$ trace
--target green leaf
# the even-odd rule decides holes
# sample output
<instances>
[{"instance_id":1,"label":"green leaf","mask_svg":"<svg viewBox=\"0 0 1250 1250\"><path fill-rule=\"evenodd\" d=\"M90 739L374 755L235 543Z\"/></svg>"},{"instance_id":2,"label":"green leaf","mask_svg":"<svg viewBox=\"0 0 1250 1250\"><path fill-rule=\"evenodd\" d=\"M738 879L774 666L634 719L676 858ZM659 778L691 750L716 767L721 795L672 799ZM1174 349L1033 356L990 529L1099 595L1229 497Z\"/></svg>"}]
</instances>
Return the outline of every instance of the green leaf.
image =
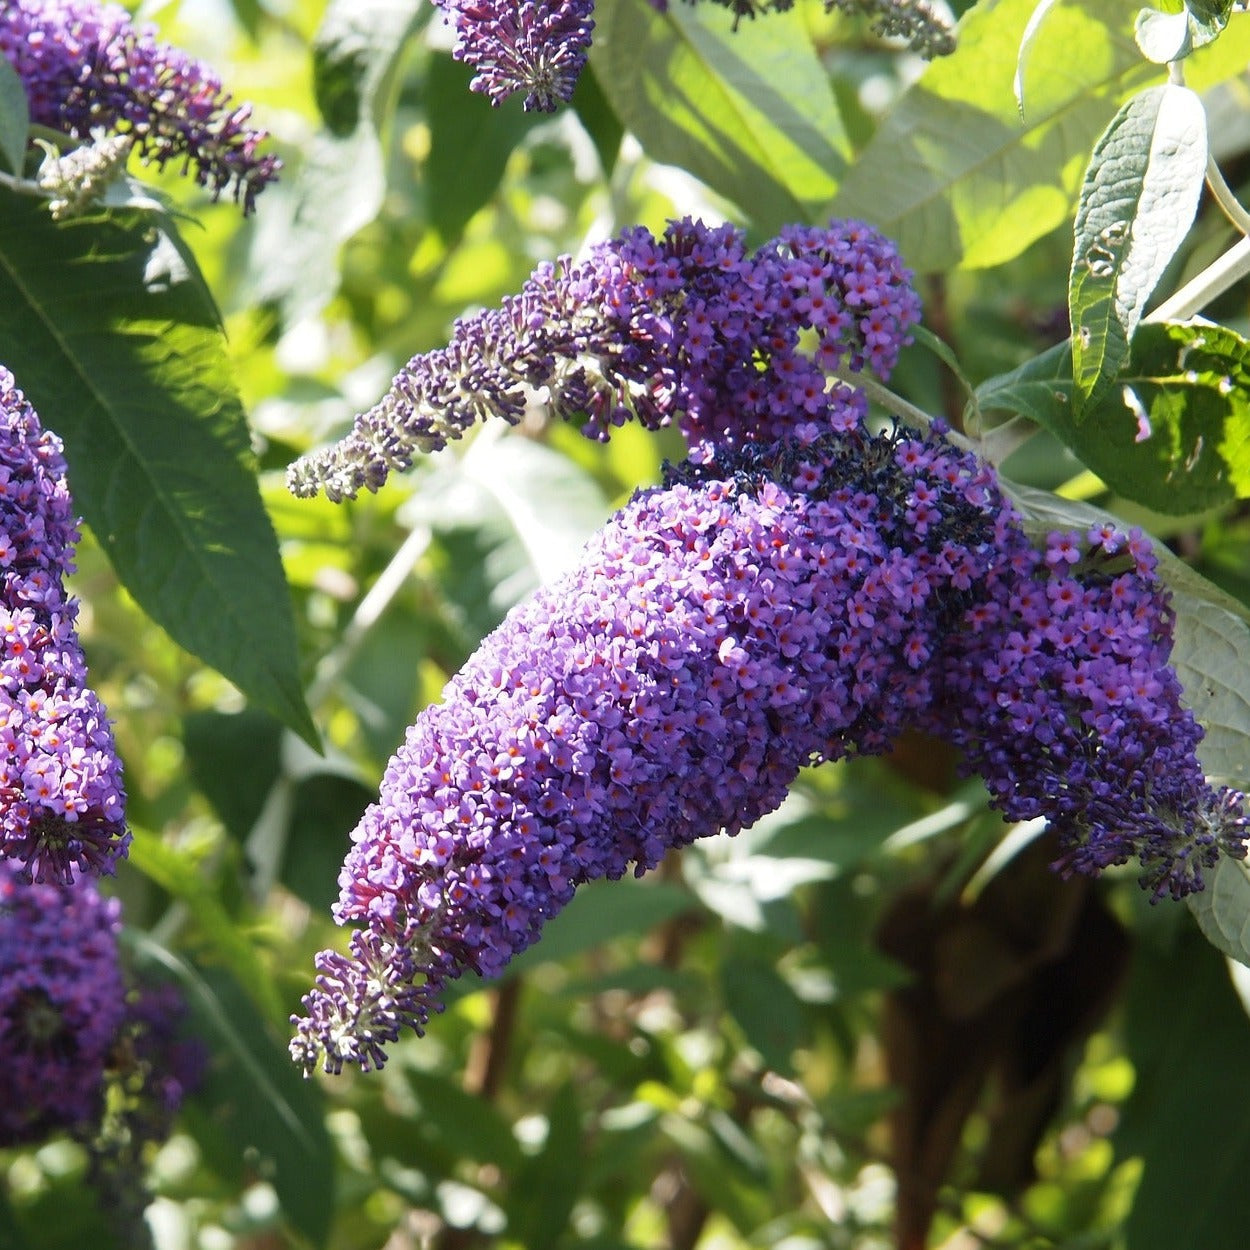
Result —
<instances>
[{"instance_id":1,"label":"green leaf","mask_svg":"<svg viewBox=\"0 0 1250 1250\"><path fill-rule=\"evenodd\" d=\"M1156 78L1159 70L1143 62L1127 28L1130 12L1120 0L1088 0L1055 6L1032 40L1028 58L1028 114L1023 124L1016 107L1012 79L1020 44L1037 0L982 0L962 18L956 53L933 63L899 100L846 175L833 206L839 215L866 218L898 242L909 265L922 272L1000 265L1018 255L1034 241L1069 220L1091 148L1122 101ZM1197 90L1240 72L1250 57L1250 26L1232 25L1218 43L1191 58L1186 68L1189 85Z\"/></svg>"},{"instance_id":2,"label":"green leaf","mask_svg":"<svg viewBox=\"0 0 1250 1250\"><path fill-rule=\"evenodd\" d=\"M1204 891L1187 896L1185 900L1205 937L1220 952L1242 964L1250 966L1250 870L1245 861L1222 855L1215 869L1206 873Z\"/></svg>"},{"instance_id":3,"label":"green leaf","mask_svg":"<svg viewBox=\"0 0 1250 1250\"><path fill-rule=\"evenodd\" d=\"M424 1153L439 1150L457 1167L463 1159L496 1165L505 1175L512 1175L521 1163L521 1150L509 1124L500 1112L486 1099L467 1092L441 1074L433 1074L406 1067L402 1076L420 1105L411 1120L411 1132Z\"/></svg>"},{"instance_id":4,"label":"green leaf","mask_svg":"<svg viewBox=\"0 0 1250 1250\"><path fill-rule=\"evenodd\" d=\"M198 924L214 953L231 971L269 1018L276 1021L285 1019L283 1006L272 979L258 957L254 946L243 929L235 923L215 895L209 890L196 862L168 845L155 833L135 827L128 858L136 869L185 905Z\"/></svg>"},{"instance_id":5,"label":"green leaf","mask_svg":"<svg viewBox=\"0 0 1250 1250\"><path fill-rule=\"evenodd\" d=\"M1034 43L1047 16L1060 0L1039 0L1029 18L1020 39L1016 59L1016 70L1013 82L1013 89L1021 119L1026 115L1025 100L1025 82L1027 63Z\"/></svg>"},{"instance_id":6,"label":"green leaf","mask_svg":"<svg viewBox=\"0 0 1250 1250\"><path fill-rule=\"evenodd\" d=\"M574 1086L570 1083L561 1087L550 1100L547 1109L548 1130L545 1143L538 1153L524 1162L514 1175L509 1186L507 1207L509 1240L529 1250L553 1250L565 1231L580 1190L586 1157L582 1141L580 1108Z\"/></svg>"},{"instance_id":7,"label":"green leaf","mask_svg":"<svg viewBox=\"0 0 1250 1250\"><path fill-rule=\"evenodd\" d=\"M314 1083L304 1080L292 1065L284 1045L276 1040L237 985L229 978L192 966L142 932L127 930L124 936L137 971L174 981L183 992L191 1015L190 1032L207 1042L213 1056L205 1079L193 1101L210 1107L209 1125L224 1146L223 1161L239 1169L253 1150L259 1157L248 1160L249 1171L271 1181L289 1221L315 1246L325 1245L334 1201L334 1151L324 1125L324 1111Z\"/></svg>"},{"instance_id":8,"label":"green leaf","mask_svg":"<svg viewBox=\"0 0 1250 1250\"><path fill-rule=\"evenodd\" d=\"M314 744L318 741L301 692L291 603L274 532L259 493L246 425L233 384L218 313L189 254L168 222L136 210L54 224L43 206L0 189L0 334L6 362L47 426L64 439L74 500L138 604L178 643L227 676L250 698Z\"/></svg>"},{"instance_id":9,"label":"green leaf","mask_svg":"<svg viewBox=\"0 0 1250 1250\"><path fill-rule=\"evenodd\" d=\"M1186 57L1193 47L1189 18L1186 12L1167 13L1152 9L1142 9L1135 20L1135 38L1142 55L1155 64L1163 64Z\"/></svg>"},{"instance_id":10,"label":"green leaf","mask_svg":"<svg viewBox=\"0 0 1250 1250\"><path fill-rule=\"evenodd\" d=\"M1233 9L1233 0L1185 0L1184 10L1191 34L1191 46L1197 49L1215 40L1225 29Z\"/></svg>"},{"instance_id":11,"label":"green leaf","mask_svg":"<svg viewBox=\"0 0 1250 1250\"><path fill-rule=\"evenodd\" d=\"M1011 372L989 380L976 389L980 409L1021 412L1051 431L1116 492L1157 511L1172 514L1197 512L1250 495L1250 343L1225 326L1146 322L1139 327L1118 384L1097 401L1079 424L1073 415L1071 357L1067 344L1053 348Z\"/></svg>"},{"instance_id":12,"label":"green leaf","mask_svg":"<svg viewBox=\"0 0 1250 1250\"><path fill-rule=\"evenodd\" d=\"M757 1050L769 1068L785 1076L793 1072L793 1053L800 1040L803 1023L802 1009L791 987L769 962L751 954L746 942L738 941L731 944L726 958L721 965L721 992L726 1009L738 1024L750 1045Z\"/></svg>"},{"instance_id":13,"label":"green leaf","mask_svg":"<svg viewBox=\"0 0 1250 1250\"><path fill-rule=\"evenodd\" d=\"M332 0L325 12L313 45L314 87L326 127L306 144L304 162L290 188L276 187L277 194L259 216L253 244L254 299L281 303L285 321L292 323L317 313L338 289L338 246L375 219L382 202L387 180L380 132L394 75L409 36L429 14L421 0Z\"/></svg>"},{"instance_id":14,"label":"green leaf","mask_svg":"<svg viewBox=\"0 0 1250 1250\"><path fill-rule=\"evenodd\" d=\"M1207 1250L1242 1250L1250 1217L1250 1188L1243 1183L1243 1161L1250 1147L1250 1118L1240 1097L1229 1097L1229 1075L1238 1073L1250 1048L1250 1023L1234 991L1224 962L1192 939L1165 956L1146 948L1138 951L1128 998L1125 1028L1129 1055L1136 1073L1135 1084L1114 1139L1118 1157L1141 1156L1145 1166L1124 1234L1132 1250L1172 1250L1181 1245Z\"/></svg>"},{"instance_id":15,"label":"green leaf","mask_svg":"<svg viewBox=\"0 0 1250 1250\"><path fill-rule=\"evenodd\" d=\"M737 204L761 231L774 231L785 223L820 219L847 161L849 146L832 89L799 13L775 13L735 34L733 14L719 7L674 4L662 15L646 0L599 0L591 59L599 82L621 121L636 135L651 158L682 167Z\"/></svg>"},{"instance_id":16,"label":"green leaf","mask_svg":"<svg viewBox=\"0 0 1250 1250\"><path fill-rule=\"evenodd\" d=\"M188 714L183 721L183 740L187 761L196 784L208 800L231 835L241 841L251 831L280 772L282 726L264 712L249 708L232 714L209 711Z\"/></svg>"},{"instance_id":17,"label":"green leaf","mask_svg":"<svg viewBox=\"0 0 1250 1250\"><path fill-rule=\"evenodd\" d=\"M1207 732L1197 752L1208 776L1250 791L1250 668L1245 661L1250 652L1250 626L1244 618L1203 593L1205 586L1176 582L1172 576L1174 567L1170 560L1162 568L1171 586L1176 617L1172 663L1185 691L1185 701Z\"/></svg>"},{"instance_id":18,"label":"green leaf","mask_svg":"<svg viewBox=\"0 0 1250 1250\"><path fill-rule=\"evenodd\" d=\"M16 71L6 58L0 55L0 160L10 172L20 176L23 169L28 140L29 124L29 106L24 84Z\"/></svg>"},{"instance_id":19,"label":"green leaf","mask_svg":"<svg viewBox=\"0 0 1250 1250\"><path fill-rule=\"evenodd\" d=\"M543 116L525 112L517 96L495 108L486 96L468 89L474 71L446 53L430 57L424 87L430 130L430 151L424 167L429 217L445 240L456 240L474 214L491 199L498 187L512 150Z\"/></svg>"},{"instance_id":20,"label":"green leaf","mask_svg":"<svg viewBox=\"0 0 1250 1250\"><path fill-rule=\"evenodd\" d=\"M1110 387L1129 355L1129 346L1148 299L1191 226L1203 186L1207 155L1206 113L1198 96L1189 89L1170 83L1139 93L1120 110L1096 145L1087 170L1075 224L1075 241L1069 288L1077 421L1082 419L1089 404Z\"/></svg>"},{"instance_id":21,"label":"green leaf","mask_svg":"<svg viewBox=\"0 0 1250 1250\"><path fill-rule=\"evenodd\" d=\"M595 146L605 178L611 178L624 134L624 128L612 109L601 87L591 63L580 76L570 103Z\"/></svg>"}]
</instances>

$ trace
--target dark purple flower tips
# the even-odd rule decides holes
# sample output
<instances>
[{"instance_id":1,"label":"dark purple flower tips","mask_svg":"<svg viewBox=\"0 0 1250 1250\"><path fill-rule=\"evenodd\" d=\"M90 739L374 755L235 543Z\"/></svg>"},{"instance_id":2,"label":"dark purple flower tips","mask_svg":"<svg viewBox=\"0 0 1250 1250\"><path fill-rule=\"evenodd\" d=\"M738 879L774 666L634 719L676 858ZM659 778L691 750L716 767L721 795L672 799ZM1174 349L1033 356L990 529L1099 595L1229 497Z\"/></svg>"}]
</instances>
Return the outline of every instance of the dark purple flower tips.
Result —
<instances>
[{"instance_id":1,"label":"dark purple flower tips","mask_svg":"<svg viewBox=\"0 0 1250 1250\"><path fill-rule=\"evenodd\" d=\"M1156 574L1156 558L1143 534L1098 527L1088 533L1056 532L1038 552L1015 530L987 597L972 608L943 661L941 695L931 712L938 729L964 750L968 768L984 778L995 804L1011 819L1047 818L1063 843L1060 870L1093 874L1136 858L1144 868L1142 883L1156 897L1180 897L1203 888L1203 872L1214 867L1221 853L1244 859L1248 824L1242 794L1209 786L1195 752L1203 731L1182 701L1181 685L1169 663L1174 628L1168 593Z\"/></svg>"},{"instance_id":2,"label":"dark purple flower tips","mask_svg":"<svg viewBox=\"0 0 1250 1250\"><path fill-rule=\"evenodd\" d=\"M10 373L0 367L0 857L20 861L35 880L69 884L76 872L111 873L131 840L124 816L125 798L111 728L102 704L86 683L86 668L74 627L78 607L63 587L78 536L59 439L44 429Z\"/></svg>"},{"instance_id":3,"label":"dark purple flower tips","mask_svg":"<svg viewBox=\"0 0 1250 1250\"><path fill-rule=\"evenodd\" d=\"M250 126L251 105L234 103L215 73L206 65L157 40L152 26L136 27L123 7L86 0L9 0L0 7L0 52L13 66L26 87L32 121L78 140L89 140L96 129L129 135L143 159L161 166L180 161L215 198L227 190L250 213L258 193L276 177L281 162L258 151L267 134Z\"/></svg>"},{"instance_id":4,"label":"dark purple flower tips","mask_svg":"<svg viewBox=\"0 0 1250 1250\"><path fill-rule=\"evenodd\" d=\"M894 438L851 431L818 435L805 444L747 447L716 462L673 470L667 486L642 492L586 547L579 568L513 612L413 726L385 773L379 800L362 818L340 879L339 922L357 926L349 956L325 951L291 1050L303 1067L381 1066L385 1047L406 1026L421 1031L448 981L468 970L495 977L586 880L648 870L670 849L721 831L737 832L777 806L804 764L882 750L932 701L931 659L998 557L1006 515L987 469L952 448L933 445L917 460L898 457Z\"/></svg>"},{"instance_id":5,"label":"dark purple flower tips","mask_svg":"<svg viewBox=\"0 0 1250 1250\"><path fill-rule=\"evenodd\" d=\"M69 886L32 884L24 880L13 864L0 858L0 1042L6 1059L0 1071L0 1147L38 1141L57 1129L82 1129L98 1121L102 1108L104 1073L117 1032L126 1014L126 993L118 959L116 936L121 924L118 904L102 898L89 881L80 880Z\"/></svg>"},{"instance_id":6,"label":"dark purple flower tips","mask_svg":"<svg viewBox=\"0 0 1250 1250\"><path fill-rule=\"evenodd\" d=\"M872 229L854 221L836 221L825 227L790 227L752 254L740 230L686 219L673 222L659 239L640 226L600 245L580 263L567 258L539 267L515 298L457 322L448 346L410 359L385 395L340 443L293 464L288 479L293 493L307 497L322 488L335 501L381 485L392 469L407 469L416 454L436 450L491 415L517 422L532 398L546 403L555 417L580 421L586 435L602 439L627 419L654 429L678 423L699 459L714 457L718 449L787 437L798 421L840 430L855 427L867 402L851 384L830 381L830 372L867 370L888 377L920 308L895 247Z\"/></svg>"}]
</instances>

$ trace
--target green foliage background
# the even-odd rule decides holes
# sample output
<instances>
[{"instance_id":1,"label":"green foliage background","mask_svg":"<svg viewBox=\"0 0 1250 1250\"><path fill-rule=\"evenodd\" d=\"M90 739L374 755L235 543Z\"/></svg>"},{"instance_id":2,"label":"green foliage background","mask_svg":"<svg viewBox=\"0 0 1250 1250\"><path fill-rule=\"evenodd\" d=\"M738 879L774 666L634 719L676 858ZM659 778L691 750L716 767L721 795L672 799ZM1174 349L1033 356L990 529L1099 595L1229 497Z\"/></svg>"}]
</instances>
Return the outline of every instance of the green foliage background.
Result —
<instances>
[{"instance_id":1,"label":"green foliage background","mask_svg":"<svg viewBox=\"0 0 1250 1250\"><path fill-rule=\"evenodd\" d=\"M328 916L348 835L406 726L510 607L553 571L679 444L626 428L601 447L560 426L490 429L355 504L292 500L282 483L290 459L342 432L413 352L441 345L455 316L517 289L534 264L626 227L691 212L732 218L759 242L786 222L861 215L898 239L926 303L926 328L892 383L908 401L981 437L1001 465L1039 531L1109 512L1166 542L1178 616L1176 665L1207 732L1204 761L1213 776L1250 786L1250 379L1246 290L1235 286L1207 310L1220 328L1137 325L1152 291L1173 292L1237 237L1207 198L1159 257L1119 256L1113 278L1068 284L1098 211L1085 168L1109 123L1131 132L1125 177L1159 222L1201 186L1149 153L1165 69L1138 50L1129 0L1047 3L982 0L963 14L958 53L927 68L812 1L740 26L715 6L598 0L592 64L568 110L542 119L471 96L439 15L414 0L189 0L158 9L161 36L209 59L272 132L287 169L248 221L169 176L157 180L174 212L132 200L66 225L0 188L0 354L66 448L86 531L75 582L93 680L111 710L125 763L136 842L117 878L135 967L181 985L212 1056L209 1077L152 1163L150 1223L160 1250L398 1249L803 1250L920 1246L1242 1248L1250 1221L1250 1110L1237 1077L1250 1055L1244 962L1250 961L1250 875L1228 860L1193 908L1146 905L1128 869L1094 885L1055 879L1036 829L1006 829L942 743L906 740L892 756L812 772L780 811L743 835L696 844L647 880L588 886L497 986L462 983L426 1038L404 1040L383 1073L302 1081L286 1057L287 1020L309 985L314 951L344 941ZM71 1145L0 1154L0 1248L111 1247ZM1184 78L1202 97L1230 183L1248 180L1250 19L1197 2L1162 15L1203 25ZM23 138L0 75L0 151L11 168ZM1074 379L1065 318L1092 330ZM1160 434L1143 444L1126 387Z\"/></svg>"}]
</instances>

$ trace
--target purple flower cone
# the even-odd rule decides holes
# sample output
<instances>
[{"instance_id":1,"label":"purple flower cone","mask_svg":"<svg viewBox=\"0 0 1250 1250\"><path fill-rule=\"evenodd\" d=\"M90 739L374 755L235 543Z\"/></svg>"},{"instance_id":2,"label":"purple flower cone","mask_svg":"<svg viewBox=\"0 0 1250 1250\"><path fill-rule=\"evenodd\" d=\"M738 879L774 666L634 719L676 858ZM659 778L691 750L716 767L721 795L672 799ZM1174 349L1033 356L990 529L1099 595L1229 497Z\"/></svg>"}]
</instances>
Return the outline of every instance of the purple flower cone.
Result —
<instances>
[{"instance_id":1,"label":"purple flower cone","mask_svg":"<svg viewBox=\"0 0 1250 1250\"><path fill-rule=\"evenodd\" d=\"M41 428L37 416L8 372L0 367L0 857L20 861L35 880L70 884L76 871L110 874L131 840L125 822L125 796L110 725L102 704L86 683L86 668L74 627L78 607L63 588L78 537L59 439Z\"/></svg>"},{"instance_id":2,"label":"purple flower cone","mask_svg":"<svg viewBox=\"0 0 1250 1250\"><path fill-rule=\"evenodd\" d=\"M382 1066L385 1046L407 1025L421 1032L446 983L467 970L495 977L586 880L652 868L668 850L723 830L735 833L779 805L802 766L855 753L879 752L933 700L929 669L964 604L999 558L1007 513L986 468L948 446L855 432L817 437L806 446L753 448L724 463L675 469L666 488L642 492L587 546L578 569L512 612L446 688L444 702L423 712L387 769L379 797L358 826L341 878L337 920L359 926L349 956L325 952L291 1051L301 1064Z\"/></svg>"}]
</instances>

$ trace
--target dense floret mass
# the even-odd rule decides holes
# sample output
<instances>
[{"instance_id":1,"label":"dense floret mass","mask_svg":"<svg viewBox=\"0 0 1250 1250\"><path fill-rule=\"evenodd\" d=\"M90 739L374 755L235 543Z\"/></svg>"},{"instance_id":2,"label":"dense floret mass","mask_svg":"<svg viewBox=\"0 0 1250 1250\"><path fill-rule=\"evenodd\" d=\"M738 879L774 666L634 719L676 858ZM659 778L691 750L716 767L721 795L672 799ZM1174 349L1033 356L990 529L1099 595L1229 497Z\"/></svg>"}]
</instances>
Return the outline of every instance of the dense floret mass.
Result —
<instances>
[{"instance_id":1,"label":"dense floret mass","mask_svg":"<svg viewBox=\"0 0 1250 1250\"><path fill-rule=\"evenodd\" d=\"M496 105L515 93L524 92L524 109L550 112L569 100L586 62L592 36L594 0L438 0L455 32L453 55L474 70L471 89L483 93Z\"/></svg>"},{"instance_id":2,"label":"dense floret mass","mask_svg":"<svg viewBox=\"0 0 1250 1250\"><path fill-rule=\"evenodd\" d=\"M588 436L606 438L612 427L633 419L652 429L677 423L700 459L748 442L767 443L786 436L800 419L843 431L857 425L867 405L860 390L829 375L840 369L889 375L920 305L894 246L861 222L836 221L823 228L793 226L752 254L740 230L686 219L672 222L660 238L636 227L600 245L582 262L567 258L538 267L517 297L457 322L448 346L410 359L379 403L359 417L346 439L293 465L288 480L294 493L307 497L322 488L336 501L379 486L393 469L407 469L417 453L432 452L492 415L516 422L536 397L558 418L581 421Z\"/></svg>"},{"instance_id":3,"label":"dense floret mass","mask_svg":"<svg viewBox=\"0 0 1250 1250\"><path fill-rule=\"evenodd\" d=\"M193 170L196 180L216 197L228 190L250 213L257 194L278 175L278 159L258 152L266 132L250 127L251 105L234 103L211 68L157 39L154 28L134 25L126 10L115 4L100 4L92 0L12 0L0 6L0 53L11 63L26 88L32 122L85 142L100 130L130 135L141 157L162 167L174 160Z\"/></svg>"},{"instance_id":4,"label":"dense floret mass","mask_svg":"<svg viewBox=\"0 0 1250 1250\"><path fill-rule=\"evenodd\" d=\"M69 886L32 884L24 881L16 866L0 858L0 1042L6 1059L0 1070L0 1147L37 1141L60 1129L78 1130L97 1121L102 1109L104 1074L112 1046L126 1012L125 989L118 959L117 940L120 918L117 902L103 899L86 879Z\"/></svg>"},{"instance_id":5,"label":"dense floret mass","mask_svg":"<svg viewBox=\"0 0 1250 1250\"><path fill-rule=\"evenodd\" d=\"M670 849L723 830L735 833L778 805L803 765L882 749L931 702L930 660L998 557L1007 515L986 468L949 446L927 444L920 459L899 456L896 437L827 432L808 424L793 444L747 447L711 464L690 463L670 472L668 485L640 493L587 547L578 568L513 612L449 684L442 703L423 712L386 771L379 800L362 818L342 874L337 920L358 926L350 956L324 952L292 1052L305 1067L377 1066L402 1027L423 1028L447 981L467 970L494 977L586 880L648 870Z\"/></svg>"},{"instance_id":6,"label":"dense floret mass","mask_svg":"<svg viewBox=\"0 0 1250 1250\"><path fill-rule=\"evenodd\" d=\"M1242 794L1208 786L1196 752L1203 731L1182 701L1181 684L1169 663L1174 628L1167 590L1156 575L1157 559L1144 535L1100 525L1087 533L1053 532L1040 552L1014 531L999 574L989 582L990 594L970 611L943 659L942 694L931 713L937 729L963 749L967 768L983 776L995 804L1012 820L1046 817L1064 845L1060 869L1093 874L1137 858L1145 870L1141 881L1155 896L1181 897L1204 887L1203 872L1214 867L1221 853L1245 858L1247 822Z\"/></svg>"},{"instance_id":7,"label":"dense floret mass","mask_svg":"<svg viewBox=\"0 0 1250 1250\"><path fill-rule=\"evenodd\" d=\"M36 880L70 882L75 870L110 873L130 842L119 764L107 715L96 694L86 685L86 668L75 630L77 604L65 593L64 576L73 570L73 548L78 536L59 439L41 427L37 416L8 372L0 368L0 856L21 861Z\"/></svg>"}]
</instances>

